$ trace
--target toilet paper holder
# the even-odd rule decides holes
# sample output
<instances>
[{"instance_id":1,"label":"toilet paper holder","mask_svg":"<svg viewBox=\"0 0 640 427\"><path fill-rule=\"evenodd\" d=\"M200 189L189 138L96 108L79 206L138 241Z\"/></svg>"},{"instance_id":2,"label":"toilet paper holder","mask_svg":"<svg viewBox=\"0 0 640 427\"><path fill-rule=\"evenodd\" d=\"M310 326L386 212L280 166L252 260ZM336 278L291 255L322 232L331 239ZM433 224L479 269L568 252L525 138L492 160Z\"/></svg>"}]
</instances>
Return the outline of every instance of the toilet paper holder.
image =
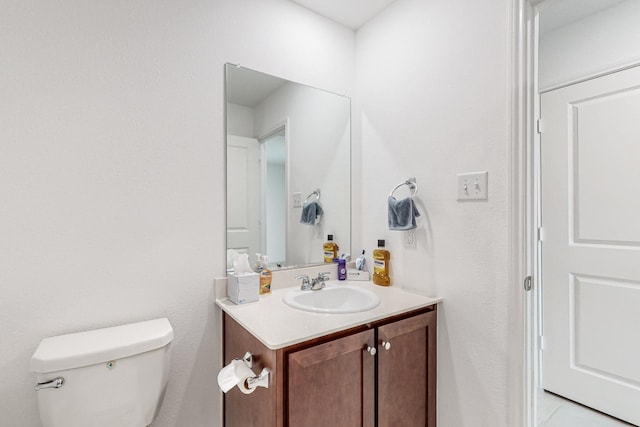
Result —
<instances>
[{"instance_id":1,"label":"toilet paper holder","mask_svg":"<svg viewBox=\"0 0 640 427\"><path fill-rule=\"evenodd\" d=\"M250 388L261 387L268 388L269 384L270 370L266 367L262 369L259 375L249 378L246 381L248 387ZM250 352L246 352L241 360L245 363L249 369L253 369L253 356Z\"/></svg>"}]
</instances>

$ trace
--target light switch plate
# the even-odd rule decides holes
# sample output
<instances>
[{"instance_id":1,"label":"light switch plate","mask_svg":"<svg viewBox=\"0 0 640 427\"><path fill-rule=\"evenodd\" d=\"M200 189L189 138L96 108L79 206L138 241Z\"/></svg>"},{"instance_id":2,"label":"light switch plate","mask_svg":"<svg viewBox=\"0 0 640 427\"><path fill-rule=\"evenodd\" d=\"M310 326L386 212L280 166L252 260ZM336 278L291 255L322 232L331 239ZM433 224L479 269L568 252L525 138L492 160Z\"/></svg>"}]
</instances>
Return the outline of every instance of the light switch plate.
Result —
<instances>
[{"instance_id":1,"label":"light switch plate","mask_svg":"<svg viewBox=\"0 0 640 427\"><path fill-rule=\"evenodd\" d=\"M302 206L302 194L299 192L294 192L292 196L292 202L293 208L301 208Z\"/></svg>"},{"instance_id":2,"label":"light switch plate","mask_svg":"<svg viewBox=\"0 0 640 427\"><path fill-rule=\"evenodd\" d=\"M458 174L457 177L457 201L474 200L487 200L488 196L488 171L483 171L481 172Z\"/></svg>"}]
</instances>

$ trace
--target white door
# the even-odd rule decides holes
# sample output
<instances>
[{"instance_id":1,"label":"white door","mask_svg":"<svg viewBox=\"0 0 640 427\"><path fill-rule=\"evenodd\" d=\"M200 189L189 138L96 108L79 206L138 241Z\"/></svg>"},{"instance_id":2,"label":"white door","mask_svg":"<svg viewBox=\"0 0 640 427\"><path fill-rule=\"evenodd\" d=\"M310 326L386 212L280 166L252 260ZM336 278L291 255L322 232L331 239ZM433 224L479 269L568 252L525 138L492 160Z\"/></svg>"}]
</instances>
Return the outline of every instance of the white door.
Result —
<instances>
[{"instance_id":1,"label":"white door","mask_svg":"<svg viewBox=\"0 0 640 427\"><path fill-rule=\"evenodd\" d=\"M234 249L239 252L249 254L252 260L256 252L261 252L261 236L260 225L261 203L260 195L261 191L260 178L261 171L260 162L260 150L258 140L251 138L228 135L227 140L227 249Z\"/></svg>"},{"instance_id":2,"label":"white door","mask_svg":"<svg viewBox=\"0 0 640 427\"><path fill-rule=\"evenodd\" d=\"M543 340L543 385L545 389L634 424L640 424L640 66L543 94L541 98L542 126L541 142L543 239L542 244Z\"/></svg>"}]
</instances>

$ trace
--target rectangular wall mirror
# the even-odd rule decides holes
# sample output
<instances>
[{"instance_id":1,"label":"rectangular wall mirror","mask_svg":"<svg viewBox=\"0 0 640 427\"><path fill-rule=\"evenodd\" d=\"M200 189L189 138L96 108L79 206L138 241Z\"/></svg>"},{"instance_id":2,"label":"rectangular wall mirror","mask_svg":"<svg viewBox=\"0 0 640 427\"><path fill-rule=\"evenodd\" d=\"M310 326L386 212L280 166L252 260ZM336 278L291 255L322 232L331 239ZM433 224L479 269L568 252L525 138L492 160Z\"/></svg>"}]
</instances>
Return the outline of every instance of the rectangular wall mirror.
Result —
<instances>
[{"instance_id":1,"label":"rectangular wall mirror","mask_svg":"<svg viewBox=\"0 0 640 427\"><path fill-rule=\"evenodd\" d=\"M248 254L252 267L256 262L256 254L267 254L270 269L299 267L323 263L323 244L330 233L340 248L339 253L351 253L351 180L350 155L351 147L350 98L231 64L225 64L226 91L227 245L227 269L232 268L229 255L235 252Z\"/></svg>"}]
</instances>

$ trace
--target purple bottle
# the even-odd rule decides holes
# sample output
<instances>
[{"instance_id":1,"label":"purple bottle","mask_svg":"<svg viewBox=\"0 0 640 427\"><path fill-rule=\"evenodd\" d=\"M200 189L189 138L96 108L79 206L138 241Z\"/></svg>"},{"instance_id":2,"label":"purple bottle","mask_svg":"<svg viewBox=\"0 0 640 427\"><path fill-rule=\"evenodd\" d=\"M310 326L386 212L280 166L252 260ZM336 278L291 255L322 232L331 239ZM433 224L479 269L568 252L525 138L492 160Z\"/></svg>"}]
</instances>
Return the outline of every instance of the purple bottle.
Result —
<instances>
[{"instance_id":1,"label":"purple bottle","mask_svg":"<svg viewBox=\"0 0 640 427\"><path fill-rule=\"evenodd\" d=\"M346 280L346 260L344 259L339 259L338 262L338 280L342 281Z\"/></svg>"}]
</instances>

